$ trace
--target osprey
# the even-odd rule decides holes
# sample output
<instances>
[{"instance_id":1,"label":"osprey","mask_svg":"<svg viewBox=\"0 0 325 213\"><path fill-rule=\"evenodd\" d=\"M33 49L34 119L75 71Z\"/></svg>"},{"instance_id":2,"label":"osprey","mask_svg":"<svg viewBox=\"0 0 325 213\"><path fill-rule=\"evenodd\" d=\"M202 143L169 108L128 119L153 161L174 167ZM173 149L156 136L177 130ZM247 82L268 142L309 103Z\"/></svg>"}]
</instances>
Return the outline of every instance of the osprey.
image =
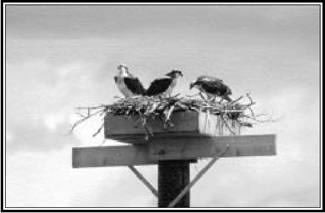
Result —
<instances>
[{"instance_id":1,"label":"osprey","mask_svg":"<svg viewBox=\"0 0 325 213\"><path fill-rule=\"evenodd\" d=\"M119 65L117 68L119 71L117 76L114 76L114 80L118 88L125 97L130 97L139 95L143 95L145 94L145 90L142 84L139 80L139 79L135 77L128 71L128 67L127 67L124 65Z\"/></svg>"},{"instance_id":2,"label":"osprey","mask_svg":"<svg viewBox=\"0 0 325 213\"><path fill-rule=\"evenodd\" d=\"M164 78L157 79L152 82L147 90L146 95L149 96L159 96L166 97L170 96L173 90L176 85L179 78L184 76L183 75L182 72L178 70L173 70L165 75L168 77Z\"/></svg>"},{"instance_id":3,"label":"osprey","mask_svg":"<svg viewBox=\"0 0 325 213\"><path fill-rule=\"evenodd\" d=\"M198 89L201 92L207 95L208 99L214 99L218 96L219 98L220 96L222 101L224 99L228 101L229 101L233 100L228 96L232 94L231 89L225 84L224 84L223 80L214 77L208 76L199 76L196 81L195 81L190 84L190 90L194 87Z\"/></svg>"}]
</instances>

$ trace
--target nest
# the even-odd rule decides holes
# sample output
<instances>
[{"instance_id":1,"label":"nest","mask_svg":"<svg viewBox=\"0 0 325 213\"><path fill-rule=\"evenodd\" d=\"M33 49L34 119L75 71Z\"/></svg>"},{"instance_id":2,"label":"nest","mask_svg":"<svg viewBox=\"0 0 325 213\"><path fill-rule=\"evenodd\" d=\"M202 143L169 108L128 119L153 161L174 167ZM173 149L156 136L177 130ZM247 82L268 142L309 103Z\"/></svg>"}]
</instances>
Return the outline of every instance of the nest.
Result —
<instances>
[{"instance_id":1,"label":"nest","mask_svg":"<svg viewBox=\"0 0 325 213\"><path fill-rule=\"evenodd\" d=\"M117 98L114 104L106 105L102 104L102 105L90 107L78 107L77 109L81 119L74 123L71 129L71 131L81 123L94 116L101 116L103 120L101 125L93 135L94 136L100 133L104 126L104 117L107 115L121 116L134 117L138 117L143 126L146 131L146 138L153 134L148 126L147 121L150 119L155 119L159 118L164 126L164 127L173 126L171 119L173 113L178 112L191 111L204 112L218 116L223 120L230 132L232 132L230 127L228 126L227 121L236 121L240 126L251 127L257 122L263 122L256 118L261 115L256 116L252 108L255 103L249 94L247 94L229 102L219 102L207 100L202 94L200 99L188 96L184 97L179 97L179 94L171 97L153 97L139 96L127 98Z\"/></svg>"}]
</instances>

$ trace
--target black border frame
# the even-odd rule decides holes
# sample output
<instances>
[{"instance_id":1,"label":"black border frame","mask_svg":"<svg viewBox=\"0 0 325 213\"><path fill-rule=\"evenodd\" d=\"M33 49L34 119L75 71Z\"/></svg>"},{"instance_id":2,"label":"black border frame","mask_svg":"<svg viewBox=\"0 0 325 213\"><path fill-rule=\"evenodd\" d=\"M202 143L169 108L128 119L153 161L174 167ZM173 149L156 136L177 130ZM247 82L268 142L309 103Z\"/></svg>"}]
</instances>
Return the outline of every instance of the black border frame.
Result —
<instances>
[{"instance_id":1,"label":"black border frame","mask_svg":"<svg viewBox=\"0 0 325 213\"><path fill-rule=\"evenodd\" d=\"M214 211L246 211L250 212L263 211L269 212L276 211L293 211L297 212L306 211L320 211L324 210L323 207L322 197L323 193L323 174L322 137L322 120L323 116L322 111L323 104L322 95L322 65L323 25L322 18L323 14L321 2L308 2L290 3L286 2L282 3L277 3L267 2L263 3L259 2L255 3L245 2L240 3L222 2L218 3L214 2L193 2L192 4L175 2L176 3L166 2L107 2L103 1L89 2L66 2L62 0L54 2L35 1L29 2L10 1L6 0L1 1L1 51L1 67L3 71L1 74L1 127L1 137L5 142L6 120L3 122L4 115L6 115L6 109L3 108L6 98L6 94L5 90L6 86L6 80L4 74L6 71L6 51L4 29L6 29L6 22L3 21L4 13L7 5L24 6L50 6L54 5L75 6L88 6L92 5L103 6L131 6L171 6L169 5L178 6L213 6L211 5L225 6L303 6L310 5L319 6L319 86L319 94L320 106L319 111L320 115L319 122L320 129L319 136L320 141L319 146L320 166L319 170L320 174L319 183L320 181L319 197L320 207L199 207L181 208L177 209L173 208L131 207L53 207L6 207L6 199L4 185L6 178L3 178L6 171L6 165L4 162L6 158L6 142L2 143L1 150L2 157L1 160L1 193L2 197L1 204L1 212L13 211L14 212L58 212L62 211L73 212L89 212L124 211L160 211Z\"/></svg>"}]
</instances>

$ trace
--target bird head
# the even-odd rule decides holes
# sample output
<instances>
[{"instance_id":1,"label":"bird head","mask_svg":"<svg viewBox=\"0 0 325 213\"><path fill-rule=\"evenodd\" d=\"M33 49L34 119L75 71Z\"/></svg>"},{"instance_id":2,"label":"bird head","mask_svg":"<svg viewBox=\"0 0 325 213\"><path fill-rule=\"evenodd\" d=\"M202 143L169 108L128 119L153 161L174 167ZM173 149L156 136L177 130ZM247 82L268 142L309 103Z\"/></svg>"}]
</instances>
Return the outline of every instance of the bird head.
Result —
<instances>
[{"instance_id":1,"label":"bird head","mask_svg":"<svg viewBox=\"0 0 325 213\"><path fill-rule=\"evenodd\" d=\"M119 71L119 76L126 77L131 76L131 75L128 70L128 67L126 65L120 64L117 68Z\"/></svg>"},{"instance_id":2,"label":"bird head","mask_svg":"<svg viewBox=\"0 0 325 213\"><path fill-rule=\"evenodd\" d=\"M194 81L190 83L190 89L191 89L196 86L200 84L199 83L198 81Z\"/></svg>"},{"instance_id":3,"label":"bird head","mask_svg":"<svg viewBox=\"0 0 325 213\"><path fill-rule=\"evenodd\" d=\"M172 71L166 74L166 76L168 76L172 78L176 78L183 77L183 75L181 71L179 70L172 70Z\"/></svg>"}]
</instances>

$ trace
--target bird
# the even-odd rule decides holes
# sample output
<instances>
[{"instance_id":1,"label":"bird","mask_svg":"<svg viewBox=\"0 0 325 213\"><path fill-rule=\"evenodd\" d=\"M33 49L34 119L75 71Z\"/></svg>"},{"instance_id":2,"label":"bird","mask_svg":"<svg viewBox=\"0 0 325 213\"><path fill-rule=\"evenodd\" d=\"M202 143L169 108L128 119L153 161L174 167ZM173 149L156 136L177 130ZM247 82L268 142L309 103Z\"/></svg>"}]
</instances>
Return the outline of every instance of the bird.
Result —
<instances>
[{"instance_id":1,"label":"bird","mask_svg":"<svg viewBox=\"0 0 325 213\"><path fill-rule=\"evenodd\" d=\"M166 97L170 97L172 92L176 85L179 78L184 76L180 70L178 70L175 69L165 75L168 77L156 79L152 81L149 87L146 92L146 95L149 96L155 96Z\"/></svg>"},{"instance_id":2,"label":"bird","mask_svg":"<svg viewBox=\"0 0 325 213\"><path fill-rule=\"evenodd\" d=\"M190 84L190 89L195 88L196 88L201 92L207 95L208 99L211 100L215 100L217 96L218 97L221 97L220 103L224 99L228 101L229 102L233 100L228 96L232 94L232 93L231 89L220 79L215 77L205 75L201 75L203 76L200 76L194 81Z\"/></svg>"},{"instance_id":3,"label":"bird","mask_svg":"<svg viewBox=\"0 0 325 213\"><path fill-rule=\"evenodd\" d=\"M128 70L128 67L125 65L121 64L117 67L118 71L118 73L115 77L114 75L114 80L117 86L120 91L126 98L136 96L144 96L146 91L144 87L137 77L133 76Z\"/></svg>"}]
</instances>

